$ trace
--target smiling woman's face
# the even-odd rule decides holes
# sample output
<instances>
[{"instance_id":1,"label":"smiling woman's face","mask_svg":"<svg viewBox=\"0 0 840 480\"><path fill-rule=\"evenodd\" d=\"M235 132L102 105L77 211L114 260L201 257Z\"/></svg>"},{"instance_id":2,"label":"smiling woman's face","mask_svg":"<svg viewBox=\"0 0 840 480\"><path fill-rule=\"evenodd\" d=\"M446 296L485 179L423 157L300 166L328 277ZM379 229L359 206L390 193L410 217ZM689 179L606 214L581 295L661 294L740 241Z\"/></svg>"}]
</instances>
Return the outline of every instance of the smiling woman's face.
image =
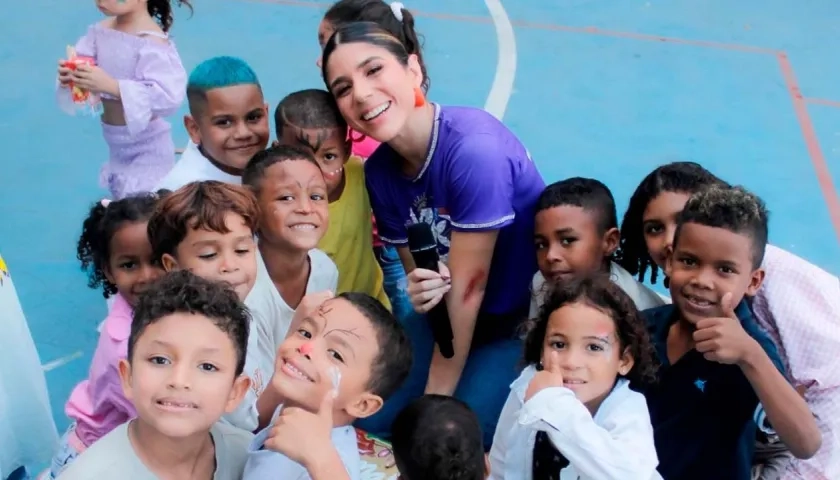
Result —
<instances>
[{"instance_id":1,"label":"smiling woman's face","mask_svg":"<svg viewBox=\"0 0 840 480\"><path fill-rule=\"evenodd\" d=\"M394 54L385 48L367 43L358 42L338 45L330 55L326 67L326 82L329 90L335 97L340 110L351 128L380 142L387 142L393 139L402 129L411 113L415 108L415 89L420 87L422 80L422 74L416 55L409 55L407 65L403 65Z\"/></svg>"}]
</instances>

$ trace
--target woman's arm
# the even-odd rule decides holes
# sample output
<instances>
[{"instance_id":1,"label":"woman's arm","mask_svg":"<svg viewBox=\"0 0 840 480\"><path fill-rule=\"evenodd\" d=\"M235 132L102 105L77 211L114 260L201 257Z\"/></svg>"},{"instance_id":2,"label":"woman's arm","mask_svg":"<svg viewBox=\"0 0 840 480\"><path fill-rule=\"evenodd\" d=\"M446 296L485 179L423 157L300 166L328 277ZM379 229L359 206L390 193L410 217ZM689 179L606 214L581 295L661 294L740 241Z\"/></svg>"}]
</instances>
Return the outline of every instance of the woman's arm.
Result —
<instances>
[{"instance_id":1,"label":"woman's arm","mask_svg":"<svg viewBox=\"0 0 840 480\"><path fill-rule=\"evenodd\" d=\"M458 384L469 353L479 309L483 300L498 231L492 231L472 232L453 231L451 235L449 258L449 269L451 277L451 289L445 297L453 333L454 356L449 359L443 357L437 347L434 351L425 393L452 395Z\"/></svg>"}]
</instances>

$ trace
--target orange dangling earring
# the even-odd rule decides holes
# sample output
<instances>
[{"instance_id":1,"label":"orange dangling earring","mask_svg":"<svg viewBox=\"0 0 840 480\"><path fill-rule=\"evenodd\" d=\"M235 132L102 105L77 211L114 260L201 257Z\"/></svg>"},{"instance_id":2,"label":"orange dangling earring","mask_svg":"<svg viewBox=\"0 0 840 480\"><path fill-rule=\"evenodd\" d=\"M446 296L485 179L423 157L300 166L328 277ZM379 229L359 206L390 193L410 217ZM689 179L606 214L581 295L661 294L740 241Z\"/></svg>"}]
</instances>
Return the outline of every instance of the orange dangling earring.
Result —
<instances>
[{"instance_id":1,"label":"orange dangling earring","mask_svg":"<svg viewBox=\"0 0 840 480\"><path fill-rule=\"evenodd\" d=\"M415 107L418 108L424 106L426 102L424 94L421 88L415 86L414 91L415 103Z\"/></svg>"}]
</instances>

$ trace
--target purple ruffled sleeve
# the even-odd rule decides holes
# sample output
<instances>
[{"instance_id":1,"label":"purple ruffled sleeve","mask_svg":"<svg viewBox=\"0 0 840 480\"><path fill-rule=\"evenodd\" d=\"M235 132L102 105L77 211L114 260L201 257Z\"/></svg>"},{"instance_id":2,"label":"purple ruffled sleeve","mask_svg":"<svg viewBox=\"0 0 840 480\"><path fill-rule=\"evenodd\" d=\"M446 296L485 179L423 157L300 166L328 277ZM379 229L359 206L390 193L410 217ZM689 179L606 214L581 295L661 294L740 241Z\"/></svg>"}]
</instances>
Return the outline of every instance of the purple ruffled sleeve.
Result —
<instances>
[{"instance_id":1,"label":"purple ruffled sleeve","mask_svg":"<svg viewBox=\"0 0 840 480\"><path fill-rule=\"evenodd\" d=\"M146 46L142 47L138 53L138 59L134 79L119 80L120 95L125 115L126 124L130 134L136 135L145 130L153 118L170 116L178 110L185 97L187 77L179 56L173 44L166 45L150 41Z\"/></svg>"}]
</instances>

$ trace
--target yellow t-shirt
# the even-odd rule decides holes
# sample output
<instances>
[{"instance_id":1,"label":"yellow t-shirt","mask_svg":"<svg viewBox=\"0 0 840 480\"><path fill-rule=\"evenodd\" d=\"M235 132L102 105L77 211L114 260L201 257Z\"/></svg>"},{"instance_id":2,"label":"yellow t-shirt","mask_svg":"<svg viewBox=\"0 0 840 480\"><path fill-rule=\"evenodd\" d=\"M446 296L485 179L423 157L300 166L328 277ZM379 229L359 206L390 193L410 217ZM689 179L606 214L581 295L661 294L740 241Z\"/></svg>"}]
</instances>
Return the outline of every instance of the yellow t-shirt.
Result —
<instances>
[{"instance_id":1,"label":"yellow t-shirt","mask_svg":"<svg viewBox=\"0 0 840 480\"><path fill-rule=\"evenodd\" d=\"M359 157L350 157L344 168L345 186L340 199L329 204L329 225L326 233L320 242L318 248L327 253L336 265L339 273L338 293L350 291L366 293L376 298L390 310L391 306L383 287L383 274L373 252L372 231L372 210L366 189L363 165Z\"/></svg>"}]
</instances>

